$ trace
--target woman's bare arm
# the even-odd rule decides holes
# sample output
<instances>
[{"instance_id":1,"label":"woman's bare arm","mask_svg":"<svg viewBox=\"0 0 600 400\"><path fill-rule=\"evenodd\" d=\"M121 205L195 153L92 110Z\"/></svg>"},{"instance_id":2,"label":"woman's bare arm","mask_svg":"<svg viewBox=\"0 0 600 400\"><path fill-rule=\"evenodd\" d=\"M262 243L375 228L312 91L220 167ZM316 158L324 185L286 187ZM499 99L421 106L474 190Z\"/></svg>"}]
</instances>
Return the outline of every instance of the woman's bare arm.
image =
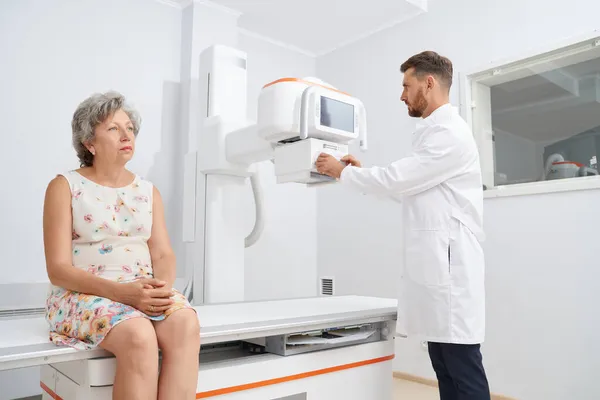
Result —
<instances>
[{"instance_id":1,"label":"woman's bare arm","mask_svg":"<svg viewBox=\"0 0 600 400\"><path fill-rule=\"evenodd\" d=\"M43 233L47 272L51 283L56 286L73 291L102 297L117 301L119 296L119 283L98 277L72 265L72 230L71 191L67 180L63 176L58 176L49 183L45 197L43 216Z\"/></svg>"},{"instance_id":2,"label":"woman's bare arm","mask_svg":"<svg viewBox=\"0 0 600 400\"><path fill-rule=\"evenodd\" d=\"M173 287L176 276L176 257L171 246L166 225L164 213L164 207L161 196L158 190L154 186L153 191L153 202L152 211L153 219L151 236L148 242L153 268L155 278L166 282L165 287L171 289Z\"/></svg>"}]
</instances>

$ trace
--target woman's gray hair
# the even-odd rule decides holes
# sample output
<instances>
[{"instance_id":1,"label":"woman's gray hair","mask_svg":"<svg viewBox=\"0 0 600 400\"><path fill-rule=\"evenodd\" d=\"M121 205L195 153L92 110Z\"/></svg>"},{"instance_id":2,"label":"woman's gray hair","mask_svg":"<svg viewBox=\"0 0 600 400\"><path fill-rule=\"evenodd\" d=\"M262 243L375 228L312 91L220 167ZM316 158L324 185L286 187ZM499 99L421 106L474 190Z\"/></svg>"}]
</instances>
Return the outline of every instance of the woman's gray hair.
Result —
<instances>
[{"instance_id":1,"label":"woman's gray hair","mask_svg":"<svg viewBox=\"0 0 600 400\"><path fill-rule=\"evenodd\" d=\"M97 93L92 95L81 103L80 103L75 112L71 123L72 129L72 138L73 144L80 162L80 167L88 167L93 165L94 156L84 145L93 140L95 133L95 128L118 110L123 110L128 116L133 124L134 134L137 137L141 124L141 118L138 112L126 102L124 96L117 92L113 91L103 93Z\"/></svg>"}]
</instances>

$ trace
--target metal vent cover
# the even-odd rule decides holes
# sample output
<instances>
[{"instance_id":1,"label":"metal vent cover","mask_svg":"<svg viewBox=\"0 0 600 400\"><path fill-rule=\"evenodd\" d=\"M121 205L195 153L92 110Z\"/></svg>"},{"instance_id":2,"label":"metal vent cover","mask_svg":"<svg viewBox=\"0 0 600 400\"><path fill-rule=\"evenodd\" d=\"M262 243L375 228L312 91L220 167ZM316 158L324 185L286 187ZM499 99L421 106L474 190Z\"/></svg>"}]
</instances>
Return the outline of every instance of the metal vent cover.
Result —
<instances>
[{"instance_id":1,"label":"metal vent cover","mask_svg":"<svg viewBox=\"0 0 600 400\"><path fill-rule=\"evenodd\" d=\"M334 278L332 277L321 277L320 280L319 287L320 287L319 291L321 296L332 296L335 294L334 285Z\"/></svg>"}]
</instances>

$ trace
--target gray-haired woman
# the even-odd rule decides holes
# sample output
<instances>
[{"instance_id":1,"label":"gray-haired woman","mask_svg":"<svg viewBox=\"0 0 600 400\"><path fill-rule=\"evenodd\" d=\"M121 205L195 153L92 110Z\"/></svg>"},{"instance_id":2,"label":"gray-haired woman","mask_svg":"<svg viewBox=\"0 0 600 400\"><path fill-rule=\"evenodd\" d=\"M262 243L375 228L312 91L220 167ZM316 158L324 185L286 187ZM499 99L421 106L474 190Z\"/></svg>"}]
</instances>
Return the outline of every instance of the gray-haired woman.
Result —
<instances>
[{"instance_id":1,"label":"gray-haired woman","mask_svg":"<svg viewBox=\"0 0 600 400\"><path fill-rule=\"evenodd\" d=\"M124 97L116 92L91 95L78 106L72 120L73 143L82 167L59 175L48 184L44 207L43 229L47 270L51 284L47 300L47 320L50 326L50 340L58 345L65 345L80 349L103 348L116 355L117 369L113 392L113 399L194 399L196 393L200 339L197 315L184 296L173 288L176 271L176 262L165 225L163 205L159 191L148 181L127 170L126 165L133 155L141 121L137 112L126 104ZM163 358L159 380L158 351L160 347Z\"/></svg>"}]
</instances>

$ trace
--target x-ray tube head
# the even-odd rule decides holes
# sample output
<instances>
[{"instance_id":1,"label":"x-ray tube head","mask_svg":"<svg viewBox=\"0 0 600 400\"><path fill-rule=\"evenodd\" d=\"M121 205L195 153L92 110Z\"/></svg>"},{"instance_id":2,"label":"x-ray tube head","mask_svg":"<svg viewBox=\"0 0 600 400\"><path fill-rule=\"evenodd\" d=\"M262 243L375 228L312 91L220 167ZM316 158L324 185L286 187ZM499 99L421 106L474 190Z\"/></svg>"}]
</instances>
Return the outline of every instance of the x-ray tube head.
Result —
<instances>
[{"instance_id":1,"label":"x-ray tube head","mask_svg":"<svg viewBox=\"0 0 600 400\"><path fill-rule=\"evenodd\" d=\"M328 153L339 159L348 153L348 146L357 139L363 152L367 148L366 131L366 115L365 108L361 101L315 78L284 78L265 85L259 97L258 106L258 135L271 144L274 149L274 164L278 183L292 182L310 184L335 182L335 180L316 172L315 162L320 153Z\"/></svg>"},{"instance_id":2,"label":"x-ray tube head","mask_svg":"<svg viewBox=\"0 0 600 400\"><path fill-rule=\"evenodd\" d=\"M263 87L258 100L258 122L240 128L226 135L227 155L228 162L245 168L251 164L259 161L272 160L275 165L275 171L278 183L294 182L307 184L335 182L336 180L318 173L314 164L320 153L328 153L339 159L348 153L348 148L351 143L358 140L360 148L365 151L367 147L366 132L366 114L364 105L360 100L345 93L324 82L314 78L283 78L267 84Z\"/></svg>"},{"instance_id":3,"label":"x-ray tube head","mask_svg":"<svg viewBox=\"0 0 600 400\"><path fill-rule=\"evenodd\" d=\"M284 78L265 85L259 97L258 106L258 119L259 135L273 144L283 144L311 138L323 140L346 145L360 138L361 148L366 151L366 114L364 106L361 101L315 78Z\"/></svg>"}]
</instances>

